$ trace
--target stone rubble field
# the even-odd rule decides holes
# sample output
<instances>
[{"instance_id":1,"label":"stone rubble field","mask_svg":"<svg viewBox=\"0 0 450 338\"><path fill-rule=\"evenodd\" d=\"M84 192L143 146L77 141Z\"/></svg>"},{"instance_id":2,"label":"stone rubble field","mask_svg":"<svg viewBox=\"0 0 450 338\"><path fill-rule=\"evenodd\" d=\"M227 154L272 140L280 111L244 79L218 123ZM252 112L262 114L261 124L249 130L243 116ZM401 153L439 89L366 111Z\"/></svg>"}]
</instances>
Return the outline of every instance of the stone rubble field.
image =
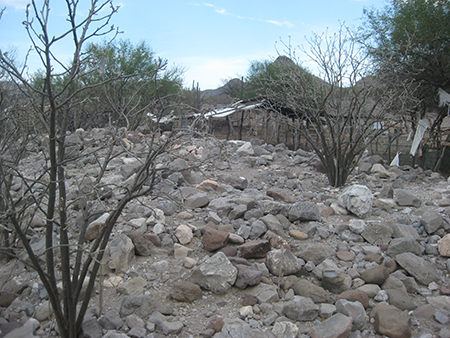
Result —
<instances>
[{"instance_id":1,"label":"stone rubble field","mask_svg":"<svg viewBox=\"0 0 450 338\"><path fill-rule=\"evenodd\" d=\"M385 166L379 156L365 156L342 189L331 187L314 154L303 150L291 151L283 145L267 145L256 139L247 142L183 136L177 139L174 146L157 161L161 172L153 194L131 202L124 211L112 234L104 262L83 326L86 337L99 338L187 337L250 338L335 337L450 338L450 184L440 174L418 168ZM54 337L58 335L46 292L36 273L19 260L0 263L0 337ZM109 212L108 207L121 198L122 189L132 180L139 166L138 158L145 155L145 135L131 131L123 142L130 150L111 161L100 196L89 200L91 210L96 211L87 229L88 241L96 238ZM93 191L98 165L92 154L66 166L69 202ZM104 129L76 132L68 137L68 150L83 155L92 144L100 144L107 133ZM29 232L34 250L39 254L44 252L43 215L33 216ZM38 174L44 160L41 153L31 152L20 164L20 170L31 178ZM72 202L69 212L74 237L79 232L80 206ZM19 247L17 252L25 262L28 256ZM14 188L20 194L19 182Z\"/></svg>"}]
</instances>

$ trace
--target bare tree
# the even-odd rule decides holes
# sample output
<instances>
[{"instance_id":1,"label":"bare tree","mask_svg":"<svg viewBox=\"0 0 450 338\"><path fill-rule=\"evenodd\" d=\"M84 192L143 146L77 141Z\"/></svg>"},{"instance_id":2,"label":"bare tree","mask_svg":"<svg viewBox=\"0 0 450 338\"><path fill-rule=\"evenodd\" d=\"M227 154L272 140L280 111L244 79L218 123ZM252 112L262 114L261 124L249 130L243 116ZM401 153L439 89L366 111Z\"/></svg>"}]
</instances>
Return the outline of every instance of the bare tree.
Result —
<instances>
[{"instance_id":1,"label":"bare tree","mask_svg":"<svg viewBox=\"0 0 450 338\"><path fill-rule=\"evenodd\" d=\"M368 51L358 44L349 30L342 26L338 33L331 36L326 34L313 36L309 41L309 50L303 49L309 59L313 61L320 73L320 77L316 77L295 62L286 62L284 57L282 62L275 62L252 75L251 80L260 88L260 92L272 102L272 110L301 121L297 125L301 133L319 157L325 169L329 182L333 186L341 186L345 184L348 177L371 142L384 132L402 122L400 115L415 103L412 95L415 89L412 83L401 81L394 74L380 73L373 77L374 70L368 62Z\"/></svg>"},{"instance_id":2,"label":"bare tree","mask_svg":"<svg viewBox=\"0 0 450 338\"><path fill-rule=\"evenodd\" d=\"M121 140L122 135L111 127L102 144L95 144L73 151L68 141L69 122L86 96L80 94L119 78L123 75L82 86L82 79L93 69L85 66L92 56L89 50L84 50L87 41L110 34L114 37L117 31L109 22L118 9L114 7L111 0L91 0L86 17L80 18L79 0L66 0L68 14L66 30L56 35L49 35L50 1L45 0L40 8L34 0L27 8L25 24L32 45L31 51L37 55L44 69L41 83L35 83L24 73L25 67L18 67L7 53L0 51L0 67L8 79L27 101L28 114L34 119L34 134L27 130L21 133L1 133L0 138L1 151L0 174L0 222L5 231L20 240L28 255L26 263L36 270L48 294L61 338L75 338L81 333L83 321L111 232L122 211L129 202L141 196L150 194L158 177L157 160L173 139L157 137L158 120L166 113L165 99L158 94L159 85L155 82L153 100L147 104L157 116L153 132L146 140L144 154L139 156L132 152ZM122 195L121 199L109 204L109 216L97 237L91 242L86 241L87 220L96 212L89 201L95 199L101 200L105 185L101 179L113 159L124 152L136 158L140 165L132 180L116 187ZM68 199L67 178L72 166L87 157L93 157L98 163L96 178L91 191L85 195L81 194L74 200ZM30 245L30 222L38 213L44 216L45 251L42 258ZM25 159L24 151L16 151L33 148L42 154L42 167L32 175L20 171L20 161ZM55 46L65 40L72 41L73 55L70 65L66 65L55 55ZM8 110L8 124L18 128L23 123L16 107L9 105ZM82 209L82 224L77 229L69 216L75 205ZM154 82L159 80L167 65L162 61L156 60L154 67ZM0 252L18 257L11 249L11 243L6 247L0 248ZM20 184L21 190L13 189L13 184ZM57 287L60 280L63 288Z\"/></svg>"}]
</instances>

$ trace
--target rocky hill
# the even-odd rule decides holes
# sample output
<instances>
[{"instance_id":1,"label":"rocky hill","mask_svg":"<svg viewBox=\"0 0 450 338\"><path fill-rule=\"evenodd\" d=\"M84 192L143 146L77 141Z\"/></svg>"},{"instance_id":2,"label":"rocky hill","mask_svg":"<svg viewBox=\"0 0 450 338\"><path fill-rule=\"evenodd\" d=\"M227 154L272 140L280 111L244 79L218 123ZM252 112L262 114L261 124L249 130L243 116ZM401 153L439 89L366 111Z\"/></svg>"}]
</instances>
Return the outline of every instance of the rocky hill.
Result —
<instances>
[{"instance_id":1,"label":"rocky hill","mask_svg":"<svg viewBox=\"0 0 450 338\"><path fill-rule=\"evenodd\" d=\"M250 143L184 136L160 164L167 167L158 184L159 195L145 196L127 206L114 230L109 246L103 277L99 279L84 324L85 336L96 338L129 337L287 337L450 337L450 233L450 185L440 174L409 167L386 167L378 157L367 157L359 165L358 172L350 178L347 187L331 189L325 176L314 169L318 159L313 153L288 150L283 144L272 146L254 138ZM0 337L54 337L58 334L45 291L36 273L18 260L0 263ZM87 238L94 238L105 219L102 207L120 197L120 187L124 187L135 171L137 162L125 154L113 160L105 181L112 189L98 205L98 217L90 222ZM87 161L68 167L68 191L95 174L96 161ZM39 167L42 153L31 153L20 164L19 171L31 176ZM80 131L79 143L101 143L105 130L98 129L94 132ZM129 135L130 153L144 152L145 135ZM43 223L38 220L33 223L33 247L38 251L43 241ZM80 211L73 208L70 221L75 224ZM26 262L26 253L19 252ZM103 297L100 311L100 293Z\"/></svg>"}]
</instances>

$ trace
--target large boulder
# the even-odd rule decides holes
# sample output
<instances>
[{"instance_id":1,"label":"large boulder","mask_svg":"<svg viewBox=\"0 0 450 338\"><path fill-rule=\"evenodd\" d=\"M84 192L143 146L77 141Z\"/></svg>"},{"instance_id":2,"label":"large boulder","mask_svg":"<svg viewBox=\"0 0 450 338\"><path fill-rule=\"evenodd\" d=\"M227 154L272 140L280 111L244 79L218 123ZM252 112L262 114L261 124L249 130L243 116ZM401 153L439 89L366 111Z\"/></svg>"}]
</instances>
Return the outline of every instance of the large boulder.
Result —
<instances>
[{"instance_id":1,"label":"large boulder","mask_svg":"<svg viewBox=\"0 0 450 338\"><path fill-rule=\"evenodd\" d=\"M345 208L352 213L361 218L365 218L367 216L371 214L374 197L370 189L363 185L354 185L346 188L338 198L339 203Z\"/></svg>"}]
</instances>

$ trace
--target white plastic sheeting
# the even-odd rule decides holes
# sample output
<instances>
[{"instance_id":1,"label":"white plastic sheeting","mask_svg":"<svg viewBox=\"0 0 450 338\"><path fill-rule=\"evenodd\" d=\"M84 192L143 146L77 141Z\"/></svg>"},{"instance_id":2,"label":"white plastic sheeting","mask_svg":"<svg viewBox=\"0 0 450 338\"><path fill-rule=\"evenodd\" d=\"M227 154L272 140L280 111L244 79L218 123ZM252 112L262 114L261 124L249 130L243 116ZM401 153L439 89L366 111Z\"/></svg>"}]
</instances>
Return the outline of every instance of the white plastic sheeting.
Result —
<instances>
[{"instance_id":1,"label":"white plastic sheeting","mask_svg":"<svg viewBox=\"0 0 450 338\"><path fill-rule=\"evenodd\" d=\"M447 105L449 110L448 113L449 115L450 113L450 94L443 90L444 89L439 88L439 106L442 107L446 105Z\"/></svg>"},{"instance_id":2,"label":"white plastic sheeting","mask_svg":"<svg viewBox=\"0 0 450 338\"><path fill-rule=\"evenodd\" d=\"M418 121L418 123L411 148L410 153L414 157L420 144L423 138L424 134L426 130L429 126L427 121L422 119Z\"/></svg>"}]
</instances>

